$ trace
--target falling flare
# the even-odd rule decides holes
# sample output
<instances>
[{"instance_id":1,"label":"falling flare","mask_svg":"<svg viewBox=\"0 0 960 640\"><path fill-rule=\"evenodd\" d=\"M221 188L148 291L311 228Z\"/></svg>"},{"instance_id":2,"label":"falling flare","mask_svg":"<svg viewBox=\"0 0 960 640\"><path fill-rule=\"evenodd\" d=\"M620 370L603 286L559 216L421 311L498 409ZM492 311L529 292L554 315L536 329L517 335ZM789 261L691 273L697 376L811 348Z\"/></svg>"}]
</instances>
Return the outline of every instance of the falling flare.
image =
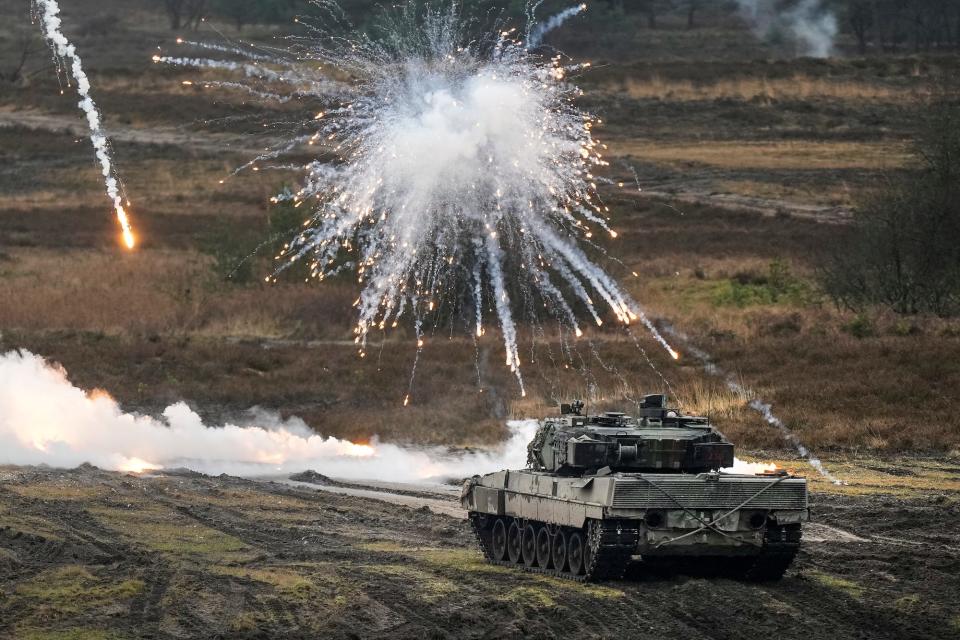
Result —
<instances>
[{"instance_id":1,"label":"falling flare","mask_svg":"<svg viewBox=\"0 0 960 640\"><path fill-rule=\"evenodd\" d=\"M134 249L136 242L128 214L122 204L119 182L113 168L108 139L103 131L101 115L90 94L91 86L75 46L69 42L61 30L60 8L55 0L34 0L36 11L40 18L44 35L58 62L68 60L70 65L63 65L76 84L76 89L80 99L78 105L86 116L90 132L90 139L101 168L107 195L113 201L125 246L129 249Z\"/></svg>"}]
</instances>

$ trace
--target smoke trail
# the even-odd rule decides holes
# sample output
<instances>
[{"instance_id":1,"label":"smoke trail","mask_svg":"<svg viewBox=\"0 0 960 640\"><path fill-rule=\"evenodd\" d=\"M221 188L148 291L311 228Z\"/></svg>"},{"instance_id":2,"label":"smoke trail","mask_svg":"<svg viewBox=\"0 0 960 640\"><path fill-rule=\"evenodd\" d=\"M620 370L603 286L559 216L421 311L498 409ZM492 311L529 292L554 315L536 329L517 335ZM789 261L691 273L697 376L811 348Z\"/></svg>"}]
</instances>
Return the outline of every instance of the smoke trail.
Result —
<instances>
[{"instance_id":1,"label":"smoke trail","mask_svg":"<svg viewBox=\"0 0 960 640\"><path fill-rule=\"evenodd\" d=\"M283 419L275 414L259 411L248 422L214 427L204 425L200 417L182 402L167 407L161 420L122 412L116 402L102 392L87 393L69 383L64 370L50 365L38 356L25 352L12 352L0 356L0 464L46 464L58 467L73 467L86 462L111 470L140 472L152 469L186 467L203 473L254 476L312 469L333 477L406 482L421 480L459 478L469 475L526 466L526 446L537 426L534 421L509 422L511 437L497 452L453 454L442 448L406 448L384 443L359 444L318 435L297 418Z\"/></svg>"},{"instance_id":2,"label":"smoke trail","mask_svg":"<svg viewBox=\"0 0 960 640\"><path fill-rule=\"evenodd\" d=\"M544 37L550 32L559 27L570 18L571 18L588 9L586 3L570 7L551 17L547 21L533 25L528 34L527 41L527 47L532 49L538 47L542 42Z\"/></svg>"},{"instance_id":3,"label":"smoke trail","mask_svg":"<svg viewBox=\"0 0 960 640\"><path fill-rule=\"evenodd\" d=\"M779 418L772 413L772 405L764 402L756 397L749 402L749 407L761 415L766 423L778 429L784 439L816 470L823 476L835 484L840 485L844 483L825 468L821 460L816 456L802 443L794 432ZM732 374L728 374L716 365L709 354L693 345L688 336L669 324L664 324L664 332L681 341L685 344L686 351L700 360L705 370L709 375L722 378L730 390L738 395L749 396L753 395L752 391L742 385Z\"/></svg>"},{"instance_id":4,"label":"smoke trail","mask_svg":"<svg viewBox=\"0 0 960 640\"><path fill-rule=\"evenodd\" d=\"M599 324L603 323L590 295L596 293L624 325L639 320L675 358L675 352L617 283L578 246L596 231L615 237L593 173L607 166L591 130L598 122L572 104L581 91L564 80L571 68L533 53L500 27L478 35L475 24L461 17L456 3L425 9L410 1L382 17L381 36L343 34L315 24L287 59L279 55L268 64L255 58L242 62L156 55L156 62L232 71L236 80L270 84L259 88L274 98L283 88L317 98L316 117L301 124L302 132L251 161L253 167L306 145L315 145L337 161L306 163L302 188L277 198L305 205L305 226L281 254L281 271L297 260L308 261L312 275L321 280L349 266L355 267L362 291L355 303L359 317L353 333L362 354L370 331L393 326L406 308L417 322L436 325L452 308L469 312L445 293L468 290L476 306L475 331L483 334L483 300L487 300L500 326L506 361L523 389L514 305L526 305L527 310L544 307L575 335L582 333L562 292L570 291ZM355 82L348 87L317 77L316 62ZM531 295L514 295L517 274L530 286ZM225 53L240 54L236 48L222 47ZM546 274L559 275L556 285Z\"/></svg>"},{"instance_id":5,"label":"smoke trail","mask_svg":"<svg viewBox=\"0 0 960 640\"><path fill-rule=\"evenodd\" d=\"M54 53L59 68L61 61L69 61L69 66L61 65L75 81L80 101L78 105L86 116L90 132L90 138L102 171L107 195L113 203L125 244L130 249L134 248L136 242L128 215L123 205L118 180L113 168L108 140L102 126L102 118L90 94L91 85L83 69L82 62L74 45L69 42L61 30L60 8L55 0L33 0L42 25L44 35Z\"/></svg>"},{"instance_id":6,"label":"smoke trail","mask_svg":"<svg viewBox=\"0 0 960 640\"><path fill-rule=\"evenodd\" d=\"M800 54L820 58L829 57L833 51L835 39L839 31L838 22L834 13L824 6L822 0L801 0L788 10L779 9L780 2L776 0L736 0L741 14L750 24L757 35L766 40L785 38L796 44Z\"/></svg>"}]
</instances>

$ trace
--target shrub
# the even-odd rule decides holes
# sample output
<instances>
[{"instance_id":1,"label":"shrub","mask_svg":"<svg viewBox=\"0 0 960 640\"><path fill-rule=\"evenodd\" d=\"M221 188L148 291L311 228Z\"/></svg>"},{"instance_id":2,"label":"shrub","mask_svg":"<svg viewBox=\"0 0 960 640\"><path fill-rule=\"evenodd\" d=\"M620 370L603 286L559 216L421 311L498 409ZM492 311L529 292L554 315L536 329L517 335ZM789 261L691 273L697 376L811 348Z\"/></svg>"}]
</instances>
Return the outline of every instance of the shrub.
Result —
<instances>
[{"instance_id":1,"label":"shrub","mask_svg":"<svg viewBox=\"0 0 960 640\"><path fill-rule=\"evenodd\" d=\"M214 275L218 281L228 282L239 285L249 285L256 279L254 259L259 237L255 230L238 229L235 222L226 221L219 224L217 229L201 238L199 249L213 258L211 266Z\"/></svg>"},{"instance_id":2,"label":"shrub","mask_svg":"<svg viewBox=\"0 0 960 640\"><path fill-rule=\"evenodd\" d=\"M296 207L292 201L282 200L271 208L268 221L269 235L268 247L271 259L280 254L286 244L295 238L298 231L302 229L304 222L309 215L309 210ZM302 282L309 277L310 271L309 267L310 259L301 259L289 265L277 275L279 280ZM271 268L271 272L281 264L277 263Z\"/></svg>"},{"instance_id":3,"label":"shrub","mask_svg":"<svg viewBox=\"0 0 960 640\"><path fill-rule=\"evenodd\" d=\"M855 311L863 311L868 305L881 305L901 314L933 313L942 316L960 313L960 102L954 92L951 97L942 97L929 107L923 129L916 143L918 170L888 175L888 185L871 198L857 211L853 228L822 274L824 288L837 304Z\"/></svg>"},{"instance_id":4,"label":"shrub","mask_svg":"<svg viewBox=\"0 0 960 640\"><path fill-rule=\"evenodd\" d=\"M847 324L845 328L850 334L859 339L874 336L876 332L873 322L867 315L860 313L851 322Z\"/></svg>"},{"instance_id":5,"label":"shrub","mask_svg":"<svg viewBox=\"0 0 960 640\"><path fill-rule=\"evenodd\" d=\"M778 258L770 263L767 273L763 274L740 272L718 288L714 295L714 303L720 306L732 306L743 307L784 303L801 305L810 302L812 298L811 288L807 282L793 275L789 265Z\"/></svg>"}]
</instances>

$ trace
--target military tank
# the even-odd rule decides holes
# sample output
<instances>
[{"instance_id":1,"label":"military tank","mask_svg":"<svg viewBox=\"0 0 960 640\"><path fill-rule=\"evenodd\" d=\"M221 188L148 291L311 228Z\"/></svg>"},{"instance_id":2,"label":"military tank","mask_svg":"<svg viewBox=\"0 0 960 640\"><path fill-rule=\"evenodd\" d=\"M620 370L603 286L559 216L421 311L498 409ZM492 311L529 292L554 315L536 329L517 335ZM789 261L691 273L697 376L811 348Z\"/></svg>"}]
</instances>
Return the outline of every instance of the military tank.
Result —
<instances>
[{"instance_id":1,"label":"military tank","mask_svg":"<svg viewBox=\"0 0 960 640\"><path fill-rule=\"evenodd\" d=\"M621 578L634 555L651 565L693 564L712 567L727 576L755 581L780 579L799 551L802 523L808 519L807 480L781 471L758 474L720 473L734 464L734 447L706 418L684 415L668 406L664 394L644 397L637 417L615 412L584 416L582 401L561 405L560 416L543 419L528 447L528 469L501 471L465 480L461 496L482 553L490 563L560 576L580 581L601 581Z\"/></svg>"}]
</instances>

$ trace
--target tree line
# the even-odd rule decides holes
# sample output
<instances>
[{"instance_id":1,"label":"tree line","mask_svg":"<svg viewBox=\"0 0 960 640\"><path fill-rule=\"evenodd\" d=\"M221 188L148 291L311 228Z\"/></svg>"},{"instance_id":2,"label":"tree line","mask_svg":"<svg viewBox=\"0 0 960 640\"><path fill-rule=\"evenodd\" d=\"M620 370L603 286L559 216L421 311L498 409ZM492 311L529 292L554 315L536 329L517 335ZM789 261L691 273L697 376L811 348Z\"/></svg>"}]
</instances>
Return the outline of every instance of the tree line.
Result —
<instances>
[{"instance_id":1,"label":"tree line","mask_svg":"<svg viewBox=\"0 0 960 640\"><path fill-rule=\"evenodd\" d=\"M841 33L849 36L861 53L881 52L927 51L960 48L960 0L822 0L821 7L836 16ZM700 29L739 21L744 2L733 0L596 0L582 20L608 20L612 14L637 22L637 26L651 29L672 28ZM166 13L171 29L178 30L197 26L204 17L212 17L231 22L238 30L253 24L279 24L289 22L299 15L312 15L320 10L308 0L148 0ZM464 5L479 13L497 13L509 19L522 20L526 12L526 0L474 0ZM339 0L338 4L355 25L364 26L377 14L378 0ZM752 4L771 6L778 10L789 10L802 0L754 0ZM542 16L566 7L574 0L547 0L537 13Z\"/></svg>"}]
</instances>

